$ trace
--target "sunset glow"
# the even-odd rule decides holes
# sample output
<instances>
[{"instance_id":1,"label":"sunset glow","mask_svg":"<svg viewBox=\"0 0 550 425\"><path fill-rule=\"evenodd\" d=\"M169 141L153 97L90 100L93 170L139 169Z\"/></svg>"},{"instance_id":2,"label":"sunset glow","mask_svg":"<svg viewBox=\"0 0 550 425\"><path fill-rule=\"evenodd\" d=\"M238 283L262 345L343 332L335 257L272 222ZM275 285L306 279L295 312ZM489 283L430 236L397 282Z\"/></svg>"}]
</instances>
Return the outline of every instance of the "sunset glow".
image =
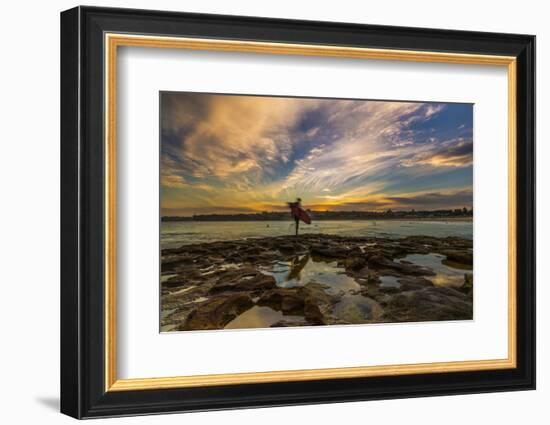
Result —
<instances>
[{"instance_id":1,"label":"sunset glow","mask_svg":"<svg viewBox=\"0 0 550 425\"><path fill-rule=\"evenodd\" d=\"M473 105L465 104L350 100L221 95L163 92L161 96L161 208L163 216L189 216L197 214L225 214L287 210L286 203L300 196L304 207L314 210L349 211L411 210L472 207Z\"/></svg>"}]
</instances>

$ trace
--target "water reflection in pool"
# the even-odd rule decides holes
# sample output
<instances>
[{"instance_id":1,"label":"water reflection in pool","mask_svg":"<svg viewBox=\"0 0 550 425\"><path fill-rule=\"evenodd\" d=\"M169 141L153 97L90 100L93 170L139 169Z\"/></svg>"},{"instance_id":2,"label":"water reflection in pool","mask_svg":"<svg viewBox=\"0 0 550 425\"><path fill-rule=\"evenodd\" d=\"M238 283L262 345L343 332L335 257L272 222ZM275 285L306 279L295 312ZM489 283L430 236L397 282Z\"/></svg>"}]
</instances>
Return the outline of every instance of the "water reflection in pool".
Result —
<instances>
[{"instance_id":1,"label":"water reflection in pool","mask_svg":"<svg viewBox=\"0 0 550 425\"><path fill-rule=\"evenodd\" d=\"M303 286L314 282L322 285L327 293L331 295L337 295L342 298L334 305L332 314L343 322L360 324L379 320L383 312L382 307L374 300L359 293L361 288L355 279L345 274L345 269L338 266L338 262L315 261L310 255L296 256L292 261L277 261L268 268L264 268L260 270L263 274L273 276L278 286L284 288ZM268 328L280 321L306 324L303 316L284 316L281 312L266 306L260 306L256 305L238 316L226 325L225 329ZM410 254L398 261L407 261L434 271L436 276L426 276L436 285L461 286L464 282L465 271L451 267L442 263L446 256L433 254ZM401 287L398 276L380 276L380 288L397 288Z\"/></svg>"},{"instance_id":2,"label":"water reflection in pool","mask_svg":"<svg viewBox=\"0 0 550 425\"><path fill-rule=\"evenodd\" d=\"M262 273L273 276L278 286L288 288L288 287L303 286L311 282L316 282L326 287L326 291L330 294L337 294L360 289L360 285L351 277L345 274L345 269L337 266L337 262L332 262L316 261L308 255L295 258L288 262L276 262L271 269L266 270L262 270Z\"/></svg>"},{"instance_id":3,"label":"water reflection in pool","mask_svg":"<svg viewBox=\"0 0 550 425\"><path fill-rule=\"evenodd\" d=\"M285 316L279 311L273 310L272 308L264 306L254 306L234 319L225 326L226 329L236 329L259 328L269 327L282 320L292 321L299 320L300 316Z\"/></svg>"},{"instance_id":4,"label":"water reflection in pool","mask_svg":"<svg viewBox=\"0 0 550 425\"><path fill-rule=\"evenodd\" d=\"M462 269L453 268L442 263L446 256L439 254L431 253L429 254L409 254L402 260L411 262L420 266L427 267L433 270L437 274L434 276L428 276L427 278L432 281L434 285L454 286L458 287L464 284L465 274L471 274Z\"/></svg>"},{"instance_id":5,"label":"water reflection in pool","mask_svg":"<svg viewBox=\"0 0 550 425\"><path fill-rule=\"evenodd\" d=\"M380 285L378 285L382 288L399 288L401 285L397 277L393 276L380 276Z\"/></svg>"}]
</instances>

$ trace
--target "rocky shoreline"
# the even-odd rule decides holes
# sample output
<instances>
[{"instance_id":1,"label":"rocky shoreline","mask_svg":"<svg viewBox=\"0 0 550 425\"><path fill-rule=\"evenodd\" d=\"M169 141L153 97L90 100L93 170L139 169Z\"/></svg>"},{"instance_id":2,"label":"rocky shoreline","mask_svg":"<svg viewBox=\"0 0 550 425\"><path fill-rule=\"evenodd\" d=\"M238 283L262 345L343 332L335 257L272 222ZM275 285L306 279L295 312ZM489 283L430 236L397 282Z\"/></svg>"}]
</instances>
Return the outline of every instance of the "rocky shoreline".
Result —
<instances>
[{"instance_id":1,"label":"rocky shoreline","mask_svg":"<svg viewBox=\"0 0 550 425\"><path fill-rule=\"evenodd\" d=\"M472 240L455 237L440 238L424 236L413 236L397 239L374 237L355 237L319 234L306 234L298 236L282 236L184 245L178 248L163 250L161 258L161 331L202 330L232 328L270 327L373 323L410 322L473 319Z\"/></svg>"}]
</instances>

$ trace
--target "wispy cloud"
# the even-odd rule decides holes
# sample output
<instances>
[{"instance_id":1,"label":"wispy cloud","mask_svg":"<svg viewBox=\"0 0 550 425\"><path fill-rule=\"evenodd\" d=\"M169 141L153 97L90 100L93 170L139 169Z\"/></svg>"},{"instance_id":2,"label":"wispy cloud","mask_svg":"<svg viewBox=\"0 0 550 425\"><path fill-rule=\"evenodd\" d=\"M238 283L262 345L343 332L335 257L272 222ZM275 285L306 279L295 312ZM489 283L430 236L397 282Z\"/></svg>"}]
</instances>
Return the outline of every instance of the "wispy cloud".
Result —
<instances>
[{"instance_id":1,"label":"wispy cloud","mask_svg":"<svg viewBox=\"0 0 550 425\"><path fill-rule=\"evenodd\" d=\"M401 164L405 166L430 165L437 167L463 167L472 165L473 161L473 144L471 139L465 139L461 137L460 138L443 141L433 141L420 152L414 154L409 158L403 160Z\"/></svg>"},{"instance_id":2,"label":"wispy cloud","mask_svg":"<svg viewBox=\"0 0 550 425\"><path fill-rule=\"evenodd\" d=\"M456 190L433 192L420 192L403 194L395 196L389 196L381 194L376 194L365 198L352 201L342 202L336 202L333 204L318 204L310 206L314 209L322 210L328 208L332 210L343 211L365 210L392 209L427 209L454 208L471 207L472 197L472 189L460 189Z\"/></svg>"},{"instance_id":3,"label":"wispy cloud","mask_svg":"<svg viewBox=\"0 0 550 425\"><path fill-rule=\"evenodd\" d=\"M469 183L472 160L472 105L430 103L338 100L216 95L185 93L162 93L162 143L161 164L162 208L191 208L196 211L203 207L261 210L299 196L311 205L333 208L340 206L377 209L392 205L443 205L455 202L442 194L443 201L435 203L436 195L405 203L402 194L420 189L411 185L423 178L423 191L429 193L431 187L441 188L441 179L449 178L448 190L460 188ZM456 169L464 169L462 182L457 176ZM429 179L432 175L437 178L437 184L430 184Z\"/></svg>"}]
</instances>

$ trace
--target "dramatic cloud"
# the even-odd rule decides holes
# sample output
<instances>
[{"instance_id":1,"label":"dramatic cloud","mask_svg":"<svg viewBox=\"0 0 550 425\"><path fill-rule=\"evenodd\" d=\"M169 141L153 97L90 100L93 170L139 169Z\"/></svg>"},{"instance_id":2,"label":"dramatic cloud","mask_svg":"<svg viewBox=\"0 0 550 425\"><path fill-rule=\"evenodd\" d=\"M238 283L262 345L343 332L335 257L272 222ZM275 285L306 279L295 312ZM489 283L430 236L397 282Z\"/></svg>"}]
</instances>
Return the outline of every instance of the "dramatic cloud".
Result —
<instances>
[{"instance_id":1,"label":"dramatic cloud","mask_svg":"<svg viewBox=\"0 0 550 425\"><path fill-rule=\"evenodd\" d=\"M472 183L472 106L463 104L370 101L219 95L188 93L161 93L161 198L163 213L176 210L185 215L202 211L252 211L273 210L299 195L306 205L324 209L354 208L363 209L403 208L428 206L449 207L461 204L471 206L471 191L457 199Z\"/></svg>"},{"instance_id":2,"label":"dramatic cloud","mask_svg":"<svg viewBox=\"0 0 550 425\"><path fill-rule=\"evenodd\" d=\"M471 165L473 161L473 148L471 139L465 139L460 137L456 139L440 142L435 141L425 150L416 154L412 158L401 161L404 166L414 166L422 164L426 164L438 167L462 167Z\"/></svg>"},{"instance_id":3,"label":"dramatic cloud","mask_svg":"<svg viewBox=\"0 0 550 425\"><path fill-rule=\"evenodd\" d=\"M473 194L471 189L464 189L464 190L441 192L433 192L417 194L413 194L405 196L393 196L387 197L387 200L397 207L406 208L422 208L427 209L450 208L455 208L462 207L466 205L471 207L472 198Z\"/></svg>"},{"instance_id":4,"label":"dramatic cloud","mask_svg":"<svg viewBox=\"0 0 550 425\"><path fill-rule=\"evenodd\" d=\"M377 194L364 199L351 202L339 202L332 205L321 204L309 206L313 209L322 210L328 209L338 211L346 211L392 209L406 209L429 210L445 208L461 208L465 206L471 207L473 193L471 189L464 189L460 190L456 190L436 192L425 192L409 193L397 196L388 196Z\"/></svg>"},{"instance_id":5,"label":"dramatic cloud","mask_svg":"<svg viewBox=\"0 0 550 425\"><path fill-rule=\"evenodd\" d=\"M212 177L224 178L245 173L258 179L271 170L274 165L288 162L291 153L293 142L290 138L292 129L303 113L314 108L318 102L314 100L299 100L283 98L204 95L200 96L165 93L162 98L162 111L167 111L166 118L162 117L163 131L172 135L176 139L167 150L167 156L176 159L181 162L186 172L197 178Z\"/></svg>"}]
</instances>

